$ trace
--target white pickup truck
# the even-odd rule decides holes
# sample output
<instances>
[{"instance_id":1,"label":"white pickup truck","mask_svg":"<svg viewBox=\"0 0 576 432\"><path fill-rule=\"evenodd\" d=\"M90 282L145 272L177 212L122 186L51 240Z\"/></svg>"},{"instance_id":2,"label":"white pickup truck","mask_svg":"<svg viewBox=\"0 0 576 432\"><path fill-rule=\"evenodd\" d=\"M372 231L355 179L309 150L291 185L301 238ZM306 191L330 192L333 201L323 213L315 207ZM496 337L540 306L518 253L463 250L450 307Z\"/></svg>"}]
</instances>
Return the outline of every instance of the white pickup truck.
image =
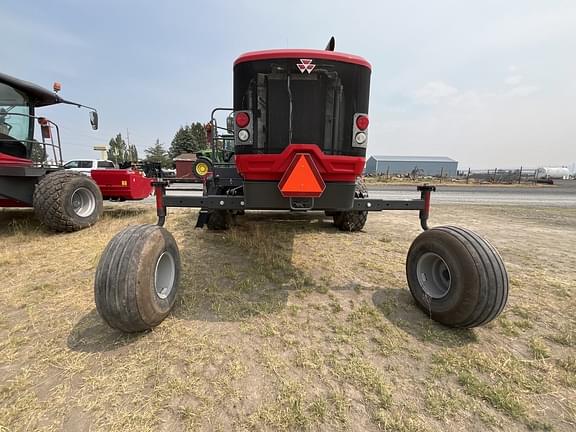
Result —
<instances>
[{"instance_id":1,"label":"white pickup truck","mask_svg":"<svg viewBox=\"0 0 576 432\"><path fill-rule=\"evenodd\" d=\"M96 169L112 169L119 168L111 161L107 160L85 159L76 159L68 161L64 164L64 168L73 171L79 172L86 175L90 176L91 170Z\"/></svg>"}]
</instances>

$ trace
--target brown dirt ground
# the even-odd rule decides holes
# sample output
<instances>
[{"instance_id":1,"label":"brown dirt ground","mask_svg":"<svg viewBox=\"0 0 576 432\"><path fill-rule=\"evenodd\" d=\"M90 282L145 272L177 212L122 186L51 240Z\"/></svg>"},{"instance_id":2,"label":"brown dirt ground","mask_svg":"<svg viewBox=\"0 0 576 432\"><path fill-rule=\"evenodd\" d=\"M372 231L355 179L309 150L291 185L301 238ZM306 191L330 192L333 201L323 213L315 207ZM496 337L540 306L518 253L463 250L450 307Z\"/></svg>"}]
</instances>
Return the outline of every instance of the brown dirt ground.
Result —
<instances>
[{"instance_id":1,"label":"brown dirt ground","mask_svg":"<svg viewBox=\"0 0 576 432\"><path fill-rule=\"evenodd\" d=\"M100 255L111 236L129 224L154 222L154 212L145 206L110 206L98 225L75 234L52 234L40 227L28 211L0 211L0 431L64 430L68 431L303 430L401 431L576 430L576 210L569 209L469 206L435 206L431 223L464 225L487 237L500 251L508 267L511 291L508 306L498 320L482 328L458 331L436 324L414 306L405 282L404 265L406 251L419 230L415 213L389 212L370 215L364 233L342 233L333 228L329 219L314 215L252 214L238 219L238 225L224 234L193 229L196 212L184 210L169 215L167 227L179 242L184 267L179 298L171 316L153 331L138 335L124 335L107 328L94 309L92 278Z\"/></svg>"}]
</instances>

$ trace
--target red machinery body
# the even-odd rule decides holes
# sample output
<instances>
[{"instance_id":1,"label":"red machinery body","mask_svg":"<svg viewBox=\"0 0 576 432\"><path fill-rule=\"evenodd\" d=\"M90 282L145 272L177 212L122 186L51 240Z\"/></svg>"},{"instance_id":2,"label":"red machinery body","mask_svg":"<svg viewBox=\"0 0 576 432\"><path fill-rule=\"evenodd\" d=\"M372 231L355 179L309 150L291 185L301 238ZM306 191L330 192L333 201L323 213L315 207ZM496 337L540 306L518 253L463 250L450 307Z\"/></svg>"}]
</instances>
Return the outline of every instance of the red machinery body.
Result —
<instances>
[{"instance_id":1,"label":"red machinery body","mask_svg":"<svg viewBox=\"0 0 576 432\"><path fill-rule=\"evenodd\" d=\"M29 159L17 157L0 152L0 167L27 167L32 166L33 162Z\"/></svg>"},{"instance_id":2,"label":"red machinery body","mask_svg":"<svg viewBox=\"0 0 576 432\"><path fill-rule=\"evenodd\" d=\"M110 198L130 200L140 200L148 197L152 191L152 179L145 177L142 172L128 169L100 169L91 171L91 175L93 179L99 187L105 199Z\"/></svg>"},{"instance_id":3,"label":"red machinery body","mask_svg":"<svg viewBox=\"0 0 576 432\"><path fill-rule=\"evenodd\" d=\"M361 175L364 168L365 158L361 156L346 156L326 155L316 144L291 144L278 154L236 154L236 166L241 176L248 181L279 181L286 171L297 153L307 153L311 155L324 181L329 182L354 182L357 177Z\"/></svg>"},{"instance_id":4,"label":"red machinery body","mask_svg":"<svg viewBox=\"0 0 576 432\"><path fill-rule=\"evenodd\" d=\"M243 181L242 188L247 209L324 210L335 211L351 210L356 196L356 179L362 175L365 163L368 134L368 116L371 67L369 62L358 56L330 51L312 50L268 50L243 54L234 61L234 125L236 170ZM295 166L300 166L300 173L289 179Z\"/></svg>"},{"instance_id":5,"label":"red machinery body","mask_svg":"<svg viewBox=\"0 0 576 432\"><path fill-rule=\"evenodd\" d=\"M6 199L0 198L0 208L17 208L32 207L32 205L17 200L11 199Z\"/></svg>"},{"instance_id":6,"label":"red machinery body","mask_svg":"<svg viewBox=\"0 0 576 432\"><path fill-rule=\"evenodd\" d=\"M310 49L276 49L272 50L265 50L248 52L241 55L234 61L234 66L241 63L258 61L263 60L280 59L291 58L295 59L306 58L335 61L345 63L354 64L365 67L371 70L371 65L365 58L355 55L346 53L322 50Z\"/></svg>"}]
</instances>

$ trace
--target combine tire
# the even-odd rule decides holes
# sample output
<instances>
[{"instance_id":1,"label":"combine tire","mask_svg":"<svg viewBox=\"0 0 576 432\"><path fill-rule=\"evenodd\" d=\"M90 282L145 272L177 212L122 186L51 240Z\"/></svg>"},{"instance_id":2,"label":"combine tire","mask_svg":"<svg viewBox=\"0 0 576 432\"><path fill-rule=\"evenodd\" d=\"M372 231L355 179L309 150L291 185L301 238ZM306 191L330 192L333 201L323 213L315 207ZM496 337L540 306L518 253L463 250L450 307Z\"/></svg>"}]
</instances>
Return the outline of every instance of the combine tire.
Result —
<instances>
[{"instance_id":1,"label":"combine tire","mask_svg":"<svg viewBox=\"0 0 576 432\"><path fill-rule=\"evenodd\" d=\"M364 227L367 220L368 212L366 211L348 211L346 212L326 212L327 217L329 215L333 216L334 224L339 230L351 232L361 231ZM368 198L368 193L367 188L362 180L358 179L356 183L355 194L355 198Z\"/></svg>"},{"instance_id":2,"label":"combine tire","mask_svg":"<svg viewBox=\"0 0 576 432\"><path fill-rule=\"evenodd\" d=\"M204 178L209 172L213 172L213 165L211 161L207 158L201 157L194 162L192 166L192 171L195 176L200 180Z\"/></svg>"},{"instance_id":3,"label":"combine tire","mask_svg":"<svg viewBox=\"0 0 576 432\"><path fill-rule=\"evenodd\" d=\"M65 232L77 231L92 225L100 218L103 210L103 199L99 188L92 179L82 174L70 171L60 170L46 175L40 180L35 189L33 197L33 205L35 213L40 221L49 228L56 231Z\"/></svg>"},{"instance_id":4,"label":"combine tire","mask_svg":"<svg viewBox=\"0 0 576 432\"><path fill-rule=\"evenodd\" d=\"M215 210L210 212L208 221L207 226L209 230L225 230L229 229L232 223L232 216L230 212L225 210Z\"/></svg>"},{"instance_id":5,"label":"combine tire","mask_svg":"<svg viewBox=\"0 0 576 432\"><path fill-rule=\"evenodd\" d=\"M486 324L496 318L502 311L507 301L508 293L508 280L506 270L500 255L492 245L473 232L466 229L451 226L435 227L422 233L413 242L407 255L406 270L409 288L417 304L433 319L443 324L454 327L472 328Z\"/></svg>"},{"instance_id":6,"label":"combine tire","mask_svg":"<svg viewBox=\"0 0 576 432\"><path fill-rule=\"evenodd\" d=\"M108 244L101 257L97 268L94 287L96 307L99 314L111 327L126 332L139 332L153 328L163 321L174 305L179 281L180 259L178 247L172 235L165 229L156 225L147 224L128 227L116 235Z\"/></svg>"}]
</instances>

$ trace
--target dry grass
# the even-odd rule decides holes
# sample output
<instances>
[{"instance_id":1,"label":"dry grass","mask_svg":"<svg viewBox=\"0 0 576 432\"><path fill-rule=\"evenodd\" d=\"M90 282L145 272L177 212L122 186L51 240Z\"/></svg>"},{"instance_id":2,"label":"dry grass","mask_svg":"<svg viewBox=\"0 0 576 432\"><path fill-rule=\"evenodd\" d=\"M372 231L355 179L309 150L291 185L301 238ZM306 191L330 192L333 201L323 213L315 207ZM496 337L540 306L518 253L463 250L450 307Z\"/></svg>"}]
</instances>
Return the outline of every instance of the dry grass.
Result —
<instances>
[{"instance_id":1,"label":"dry grass","mask_svg":"<svg viewBox=\"0 0 576 432\"><path fill-rule=\"evenodd\" d=\"M124 335L107 328L94 310L92 280L100 253L113 234L129 224L154 222L154 212L142 206L115 206L108 209L104 220L88 230L59 236L42 230L27 211L0 211L0 431L53 430L157 431L214 430L356 430L360 431L529 430L569 431L576 429L576 271L576 214L575 210L437 206L431 222L465 225L488 237L499 248L507 264L511 282L510 304L498 320L479 330L451 330L432 322L414 306L404 280L404 257L410 242L418 234L417 215L394 212L370 215L365 232L351 234L336 232L327 219L317 216L251 214L239 219L237 226L224 234L193 229L195 212L175 211L168 219L168 226L179 242L184 265L180 296L173 314L157 329L142 335Z\"/></svg>"}]
</instances>

